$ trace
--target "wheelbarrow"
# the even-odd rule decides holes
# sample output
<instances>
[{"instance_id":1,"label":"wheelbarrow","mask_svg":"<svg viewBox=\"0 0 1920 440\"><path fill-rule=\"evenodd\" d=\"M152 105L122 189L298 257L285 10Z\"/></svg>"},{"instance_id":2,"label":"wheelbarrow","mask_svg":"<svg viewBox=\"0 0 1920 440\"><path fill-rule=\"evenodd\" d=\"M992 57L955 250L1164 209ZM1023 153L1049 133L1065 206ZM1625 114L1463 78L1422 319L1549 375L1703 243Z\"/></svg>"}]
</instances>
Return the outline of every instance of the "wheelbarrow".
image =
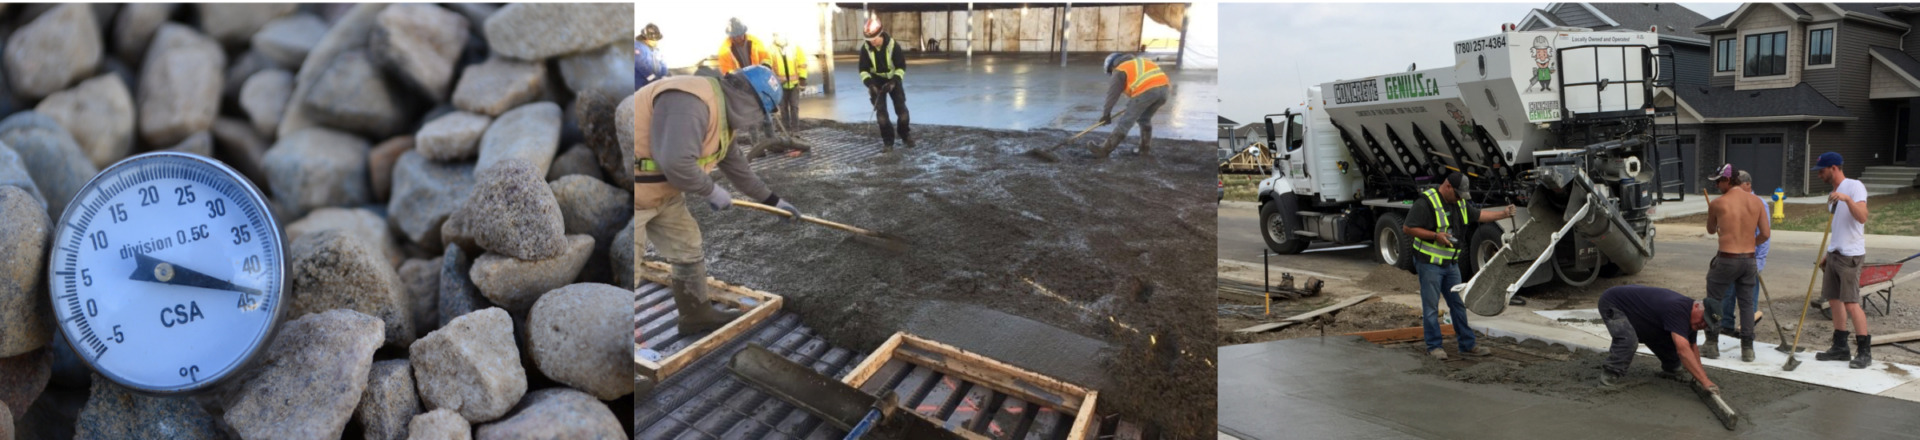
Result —
<instances>
[{"instance_id":1,"label":"wheelbarrow","mask_svg":"<svg viewBox=\"0 0 1920 440\"><path fill-rule=\"evenodd\" d=\"M1859 277L1859 284L1862 295L1863 310L1877 310L1883 317L1891 311L1891 295L1896 285L1903 284L1920 276L1920 271L1896 279L1904 263L1920 257L1919 253L1894 262L1866 263L1862 265ZM1827 318L1831 320L1833 311L1823 302L1816 305Z\"/></svg>"}]
</instances>

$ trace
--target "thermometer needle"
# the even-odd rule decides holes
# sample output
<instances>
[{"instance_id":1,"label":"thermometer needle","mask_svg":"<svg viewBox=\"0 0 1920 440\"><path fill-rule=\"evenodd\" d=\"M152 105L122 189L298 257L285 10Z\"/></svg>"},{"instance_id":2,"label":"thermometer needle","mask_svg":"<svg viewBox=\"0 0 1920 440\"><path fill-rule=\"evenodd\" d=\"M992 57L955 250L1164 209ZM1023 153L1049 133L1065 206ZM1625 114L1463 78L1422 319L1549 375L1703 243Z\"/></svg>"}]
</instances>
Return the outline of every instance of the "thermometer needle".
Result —
<instances>
[{"instance_id":1,"label":"thermometer needle","mask_svg":"<svg viewBox=\"0 0 1920 440\"><path fill-rule=\"evenodd\" d=\"M236 292L248 295L259 295L264 294L260 290L234 284L229 281L215 278L196 271L163 261L145 254L136 254L137 267L130 279L132 280Z\"/></svg>"}]
</instances>

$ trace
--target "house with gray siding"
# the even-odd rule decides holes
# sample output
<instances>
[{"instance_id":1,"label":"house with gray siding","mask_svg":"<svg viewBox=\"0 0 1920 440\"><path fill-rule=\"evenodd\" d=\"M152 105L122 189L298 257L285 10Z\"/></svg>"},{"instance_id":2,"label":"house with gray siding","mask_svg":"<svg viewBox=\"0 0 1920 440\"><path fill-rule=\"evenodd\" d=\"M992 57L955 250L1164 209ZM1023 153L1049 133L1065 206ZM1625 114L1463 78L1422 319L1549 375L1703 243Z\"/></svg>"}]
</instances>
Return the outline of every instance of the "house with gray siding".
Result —
<instances>
[{"instance_id":1,"label":"house with gray siding","mask_svg":"<svg viewBox=\"0 0 1920 440\"><path fill-rule=\"evenodd\" d=\"M1753 173L1757 192L1781 188L1791 195L1819 194L1832 190L1808 170L1813 158L1825 151L1841 152L1848 176L1862 179L1875 193L1887 193L1911 185L1920 164L1920 154L1909 153L1917 144L1914 104L1920 103L1920 40L1909 31L1920 24L1920 3L1745 3L1729 14L1699 23L1690 30L1710 41L1705 82L1685 81L1656 98L1656 106L1675 105L1680 149L1689 160L1688 181L1698 186L1718 164L1729 163Z\"/></svg>"}]
</instances>

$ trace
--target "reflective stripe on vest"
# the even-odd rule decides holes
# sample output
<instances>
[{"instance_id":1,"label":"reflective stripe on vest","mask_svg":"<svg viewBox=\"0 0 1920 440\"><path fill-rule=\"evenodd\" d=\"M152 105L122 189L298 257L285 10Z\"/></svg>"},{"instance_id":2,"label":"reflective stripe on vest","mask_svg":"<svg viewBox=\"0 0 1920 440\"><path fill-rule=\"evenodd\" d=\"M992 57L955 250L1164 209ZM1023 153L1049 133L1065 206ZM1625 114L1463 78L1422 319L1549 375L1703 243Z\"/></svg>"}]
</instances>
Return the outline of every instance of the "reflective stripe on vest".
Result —
<instances>
[{"instance_id":1,"label":"reflective stripe on vest","mask_svg":"<svg viewBox=\"0 0 1920 440\"><path fill-rule=\"evenodd\" d=\"M1156 64L1142 58L1136 57L1121 68L1129 74L1129 81L1126 91L1129 97L1137 96L1147 90L1167 84L1167 78L1160 68Z\"/></svg>"},{"instance_id":2,"label":"reflective stripe on vest","mask_svg":"<svg viewBox=\"0 0 1920 440\"><path fill-rule=\"evenodd\" d=\"M727 120L726 96L719 79L715 78L706 78L714 88L715 98L714 103L719 106L719 146L713 154L697 158L697 165L703 168L709 167L724 158L728 151L733 136ZM640 158L636 160L639 172L660 172L657 162L650 158Z\"/></svg>"},{"instance_id":3,"label":"reflective stripe on vest","mask_svg":"<svg viewBox=\"0 0 1920 440\"><path fill-rule=\"evenodd\" d=\"M1449 261L1458 257L1458 249L1442 245L1437 242L1415 238L1414 248L1429 256L1434 264L1444 265ZM1438 229L1434 230L1438 234L1448 234L1451 226L1444 209L1444 205L1436 189L1429 189L1423 192L1434 209ZM1456 202L1461 212L1461 224L1464 225L1468 223L1464 200Z\"/></svg>"},{"instance_id":4,"label":"reflective stripe on vest","mask_svg":"<svg viewBox=\"0 0 1920 440\"><path fill-rule=\"evenodd\" d=\"M887 79L891 79L903 73L899 67L892 64L891 57L895 49L895 41L889 38L882 53L876 53L872 44L866 45L866 52L871 60L875 71L871 72L862 72L863 79L869 75L876 76Z\"/></svg>"}]
</instances>

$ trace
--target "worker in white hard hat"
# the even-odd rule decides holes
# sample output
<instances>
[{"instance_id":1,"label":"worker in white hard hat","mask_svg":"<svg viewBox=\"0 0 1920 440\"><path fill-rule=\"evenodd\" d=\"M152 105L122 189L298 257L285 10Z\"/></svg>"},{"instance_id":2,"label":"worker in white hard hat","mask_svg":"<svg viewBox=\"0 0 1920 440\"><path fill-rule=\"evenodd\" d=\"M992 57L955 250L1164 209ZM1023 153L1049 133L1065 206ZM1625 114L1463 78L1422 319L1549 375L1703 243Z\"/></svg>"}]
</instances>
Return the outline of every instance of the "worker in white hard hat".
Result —
<instances>
[{"instance_id":1,"label":"worker in white hard hat","mask_svg":"<svg viewBox=\"0 0 1920 440\"><path fill-rule=\"evenodd\" d=\"M1107 158L1125 138L1127 133L1136 123L1139 127L1140 139L1138 154L1149 157L1152 137L1152 118L1165 103L1170 95L1169 79L1156 63L1144 58L1124 53L1112 53L1106 59L1102 68L1111 78L1100 121L1100 125L1115 124L1105 144L1088 143L1087 148L1098 158ZM1128 97L1127 105L1118 120L1113 120L1112 111L1118 99L1123 94Z\"/></svg>"},{"instance_id":2,"label":"worker in white hard hat","mask_svg":"<svg viewBox=\"0 0 1920 440\"><path fill-rule=\"evenodd\" d=\"M906 97L902 83L905 73L906 62L903 51L898 48L890 35L882 29L881 22L876 18L867 20L864 29L866 43L860 52L859 74L870 95L883 143L883 154L892 152L896 129L888 114L887 101L892 100L894 114L898 118L897 134L909 149L915 146L911 133L909 111L906 105Z\"/></svg>"}]
</instances>

